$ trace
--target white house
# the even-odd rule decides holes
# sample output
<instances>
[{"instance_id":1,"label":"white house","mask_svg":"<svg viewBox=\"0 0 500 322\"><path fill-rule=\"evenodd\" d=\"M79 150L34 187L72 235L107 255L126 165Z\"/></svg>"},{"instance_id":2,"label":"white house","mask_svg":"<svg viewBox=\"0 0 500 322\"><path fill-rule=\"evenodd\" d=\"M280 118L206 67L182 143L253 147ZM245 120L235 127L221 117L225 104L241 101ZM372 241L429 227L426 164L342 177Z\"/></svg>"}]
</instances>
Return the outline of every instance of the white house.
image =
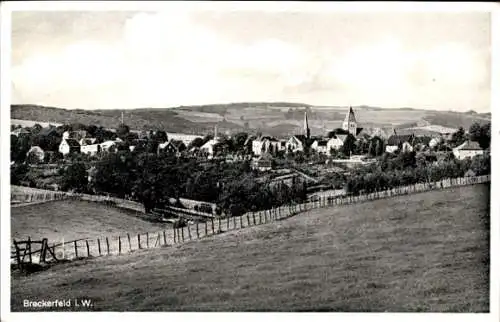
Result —
<instances>
[{"instance_id":1,"label":"white house","mask_svg":"<svg viewBox=\"0 0 500 322\"><path fill-rule=\"evenodd\" d=\"M483 155L484 151L477 142L473 141L467 141L462 144L458 146L453 149L453 153L457 159L462 160L469 157L471 158L478 155Z\"/></svg>"},{"instance_id":2,"label":"white house","mask_svg":"<svg viewBox=\"0 0 500 322\"><path fill-rule=\"evenodd\" d=\"M216 151L215 150L215 146L219 143L219 139L217 137L216 139L212 139L208 141L202 146L200 147L200 151L207 154L209 159L213 158Z\"/></svg>"},{"instance_id":3,"label":"white house","mask_svg":"<svg viewBox=\"0 0 500 322\"><path fill-rule=\"evenodd\" d=\"M327 143L326 150L327 148L327 154L330 154L331 150L339 150L343 146L345 139L348 136L346 135L342 135L344 136L338 135L337 136L329 139Z\"/></svg>"},{"instance_id":4,"label":"white house","mask_svg":"<svg viewBox=\"0 0 500 322\"><path fill-rule=\"evenodd\" d=\"M262 137L252 141L252 150L253 154L259 156L265 153L271 153L285 150L286 146L286 142L280 141L276 139L269 137Z\"/></svg>"},{"instance_id":5,"label":"white house","mask_svg":"<svg viewBox=\"0 0 500 322\"><path fill-rule=\"evenodd\" d=\"M291 152L304 151L306 147L307 142L306 141L306 136L304 135L294 135L285 143L286 151Z\"/></svg>"},{"instance_id":6,"label":"white house","mask_svg":"<svg viewBox=\"0 0 500 322\"><path fill-rule=\"evenodd\" d=\"M66 155L70 153L75 153L73 152L79 153L80 151L80 145L77 140L69 138L63 138L60 144L58 149L61 154Z\"/></svg>"},{"instance_id":7,"label":"white house","mask_svg":"<svg viewBox=\"0 0 500 322\"><path fill-rule=\"evenodd\" d=\"M329 141L322 139L318 139L314 141L311 146L311 150L321 154L328 154L328 143Z\"/></svg>"},{"instance_id":8,"label":"white house","mask_svg":"<svg viewBox=\"0 0 500 322\"><path fill-rule=\"evenodd\" d=\"M396 135L396 134L389 137L386 147L386 152L391 153L392 153L400 149L400 147L403 152L412 152L413 150L413 142L415 137L413 134L407 135Z\"/></svg>"}]
</instances>

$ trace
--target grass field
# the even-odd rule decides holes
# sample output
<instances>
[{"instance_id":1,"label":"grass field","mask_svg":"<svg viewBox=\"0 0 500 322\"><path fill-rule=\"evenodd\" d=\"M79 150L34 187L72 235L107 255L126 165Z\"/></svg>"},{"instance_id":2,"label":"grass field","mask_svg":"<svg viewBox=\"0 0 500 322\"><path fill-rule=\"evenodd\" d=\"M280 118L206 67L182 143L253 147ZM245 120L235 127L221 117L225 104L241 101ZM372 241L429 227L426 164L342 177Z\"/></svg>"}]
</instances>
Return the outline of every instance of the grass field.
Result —
<instances>
[{"instance_id":1,"label":"grass field","mask_svg":"<svg viewBox=\"0 0 500 322\"><path fill-rule=\"evenodd\" d=\"M489 312L489 185L476 185L394 198L335 208L314 210L282 221L232 232L178 246L137 252L126 256L102 258L63 264L33 275L12 277L12 311L21 311L23 299L35 300L57 298L89 298L93 300L93 310L116 311L383 311L397 312L418 311Z\"/></svg>"},{"instance_id":2,"label":"grass field","mask_svg":"<svg viewBox=\"0 0 500 322\"><path fill-rule=\"evenodd\" d=\"M17 208L11 207L11 237L20 240L26 240L29 235L34 241L45 237L51 242L60 242L63 238L67 241L83 238L94 238L106 236L117 235L129 232L137 234L138 233L156 231L165 227L165 224L157 223L144 220L136 216L133 212L104 206L101 204L84 201L71 201L67 200L34 205L29 205Z\"/></svg>"}]
</instances>

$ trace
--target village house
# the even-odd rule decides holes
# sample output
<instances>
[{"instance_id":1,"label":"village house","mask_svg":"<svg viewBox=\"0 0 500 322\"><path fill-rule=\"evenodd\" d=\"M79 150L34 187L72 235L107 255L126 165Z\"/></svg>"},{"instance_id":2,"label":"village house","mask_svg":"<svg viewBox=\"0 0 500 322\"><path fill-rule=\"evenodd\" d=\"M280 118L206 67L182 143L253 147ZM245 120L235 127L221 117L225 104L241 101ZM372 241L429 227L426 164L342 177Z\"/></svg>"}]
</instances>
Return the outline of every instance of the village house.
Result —
<instances>
[{"instance_id":1,"label":"village house","mask_svg":"<svg viewBox=\"0 0 500 322\"><path fill-rule=\"evenodd\" d=\"M472 158L478 155L483 155L484 151L477 142L469 140L458 146L453 149L453 153L458 160L462 160L466 158Z\"/></svg>"},{"instance_id":2,"label":"village house","mask_svg":"<svg viewBox=\"0 0 500 322\"><path fill-rule=\"evenodd\" d=\"M328 154L331 154L331 151L334 150L338 150L342 148L344 143L347 138L347 135L339 134L334 137L329 139L327 143L327 150Z\"/></svg>"},{"instance_id":3,"label":"village house","mask_svg":"<svg viewBox=\"0 0 500 322\"><path fill-rule=\"evenodd\" d=\"M43 162L45 157L45 153L43 149L38 146L32 146L29 150L26 155L28 160L34 160L39 162Z\"/></svg>"},{"instance_id":4,"label":"village house","mask_svg":"<svg viewBox=\"0 0 500 322\"><path fill-rule=\"evenodd\" d=\"M60 144L58 149L61 154L66 155L72 153L80 153L81 149L80 150L81 147L77 140L69 138L63 138Z\"/></svg>"},{"instance_id":5,"label":"village house","mask_svg":"<svg viewBox=\"0 0 500 322\"><path fill-rule=\"evenodd\" d=\"M328 154L328 141L330 140L322 139L316 139L312 144L311 146L311 150L315 151L316 153L323 154Z\"/></svg>"},{"instance_id":6,"label":"village house","mask_svg":"<svg viewBox=\"0 0 500 322\"><path fill-rule=\"evenodd\" d=\"M413 144L415 137L413 134L405 135L401 135L393 134L395 135L390 136L387 143L386 148L386 152L391 153L393 153L399 150L403 152L412 152L413 150Z\"/></svg>"},{"instance_id":7,"label":"village house","mask_svg":"<svg viewBox=\"0 0 500 322\"><path fill-rule=\"evenodd\" d=\"M159 143L158 150L158 154L163 153L167 154L168 155L174 155L178 157L179 157L184 150L186 150L186 145L181 141L171 139L170 141L160 144Z\"/></svg>"},{"instance_id":8,"label":"village house","mask_svg":"<svg viewBox=\"0 0 500 322\"><path fill-rule=\"evenodd\" d=\"M300 151L301 152L305 151L305 150L307 146L307 139L305 135L293 135L286 143L286 151L289 152L296 152Z\"/></svg>"},{"instance_id":9,"label":"village house","mask_svg":"<svg viewBox=\"0 0 500 322\"><path fill-rule=\"evenodd\" d=\"M272 153L270 154L276 153L276 152L285 150L286 146L285 147L286 142L280 141L274 138L267 136L263 137L261 137L252 141L252 150L253 154L258 156L263 154L266 153Z\"/></svg>"}]
</instances>

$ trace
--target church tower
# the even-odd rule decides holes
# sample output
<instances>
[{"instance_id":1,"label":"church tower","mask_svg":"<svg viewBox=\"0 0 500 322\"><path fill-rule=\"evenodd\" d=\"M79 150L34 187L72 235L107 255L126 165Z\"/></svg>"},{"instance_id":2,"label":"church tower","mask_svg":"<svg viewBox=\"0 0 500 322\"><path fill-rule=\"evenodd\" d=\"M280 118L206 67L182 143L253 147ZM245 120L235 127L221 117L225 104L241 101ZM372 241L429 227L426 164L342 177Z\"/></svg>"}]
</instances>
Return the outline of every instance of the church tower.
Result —
<instances>
[{"instance_id":1,"label":"church tower","mask_svg":"<svg viewBox=\"0 0 500 322\"><path fill-rule=\"evenodd\" d=\"M308 124L307 112L305 112L304 115L304 133L307 139L311 138L310 137L310 130Z\"/></svg>"},{"instance_id":2,"label":"church tower","mask_svg":"<svg viewBox=\"0 0 500 322\"><path fill-rule=\"evenodd\" d=\"M354 112L352 108L353 107L349 107L349 110L342 125L342 128L346 131L347 131L354 136L356 136L357 128L357 124Z\"/></svg>"}]
</instances>

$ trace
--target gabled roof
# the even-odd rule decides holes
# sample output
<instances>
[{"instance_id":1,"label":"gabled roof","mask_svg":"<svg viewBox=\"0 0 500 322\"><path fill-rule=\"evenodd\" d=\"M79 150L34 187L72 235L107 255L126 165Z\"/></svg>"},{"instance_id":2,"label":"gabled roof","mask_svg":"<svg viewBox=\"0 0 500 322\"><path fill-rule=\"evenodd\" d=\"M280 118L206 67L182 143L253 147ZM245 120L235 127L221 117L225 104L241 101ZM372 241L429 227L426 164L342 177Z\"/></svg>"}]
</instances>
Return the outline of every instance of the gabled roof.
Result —
<instances>
[{"instance_id":1,"label":"gabled roof","mask_svg":"<svg viewBox=\"0 0 500 322\"><path fill-rule=\"evenodd\" d=\"M25 128L21 128L23 127L15 129L10 133L15 134L27 134L31 133L30 131Z\"/></svg>"},{"instance_id":2,"label":"gabled roof","mask_svg":"<svg viewBox=\"0 0 500 322\"><path fill-rule=\"evenodd\" d=\"M252 135L251 135L249 136L248 136L244 143L245 146L249 144L250 141L256 140L256 136Z\"/></svg>"},{"instance_id":3,"label":"gabled roof","mask_svg":"<svg viewBox=\"0 0 500 322\"><path fill-rule=\"evenodd\" d=\"M178 149L184 145L185 146L184 142L180 140L173 140L173 139L168 142Z\"/></svg>"},{"instance_id":4,"label":"gabled roof","mask_svg":"<svg viewBox=\"0 0 500 322\"><path fill-rule=\"evenodd\" d=\"M319 146L327 146L328 140L322 139L318 139L314 141L318 143L316 144Z\"/></svg>"},{"instance_id":5,"label":"gabled roof","mask_svg":"<svg viewBox=\"0 0 500 322\"><path fill-rule=\"evenodd\" d=\"M295 138L304 144L306 143L307 139L308 138L304 135L294 135L293 137Z\"/></svg>"},{"instance_id":6,"label":"gabled roof","mask_svg":"<svg viewBox=\"0 0 500 322\"><path fill-rule=\"evenodd\" d=\"M349 135L343 134L339 134L335 136L343 142L345 142L345 141L348 136Z\"/></svg>"},{"instance_id":7,"label":"gabled roof","mask_svg":"<svg viewBox=\"0 0 500 322\"><path fill-rule=\"evenodd\" d=\"M483 150L480 146L478 142L472 141L467 141L460 145L455 148L457 150Z\"/></svg>"},{"instance_id":8,"label":"gabled roof","mask_svg":"<svg viewBox=\"0 0 500 322\"><path fill-rule=\"evenodd\" d=\"M352 108L353 107L349 107L349 110L347 114L346 115L344 122L356 122L356 120L354 112Z\"/></svg>"},{"instance_id":9,"label":"gabled roof","mask_svg":"<svg viewBox=\"0 0 500 322\"><path fill-rule=\"evenodd\" d=\"M413 144L414 136L413 134L410 134L406 135L393 135L389 137L388 141L388 145L390 146L394 146L407 142L411 144Z\"/></svg>"}]
</instances>

